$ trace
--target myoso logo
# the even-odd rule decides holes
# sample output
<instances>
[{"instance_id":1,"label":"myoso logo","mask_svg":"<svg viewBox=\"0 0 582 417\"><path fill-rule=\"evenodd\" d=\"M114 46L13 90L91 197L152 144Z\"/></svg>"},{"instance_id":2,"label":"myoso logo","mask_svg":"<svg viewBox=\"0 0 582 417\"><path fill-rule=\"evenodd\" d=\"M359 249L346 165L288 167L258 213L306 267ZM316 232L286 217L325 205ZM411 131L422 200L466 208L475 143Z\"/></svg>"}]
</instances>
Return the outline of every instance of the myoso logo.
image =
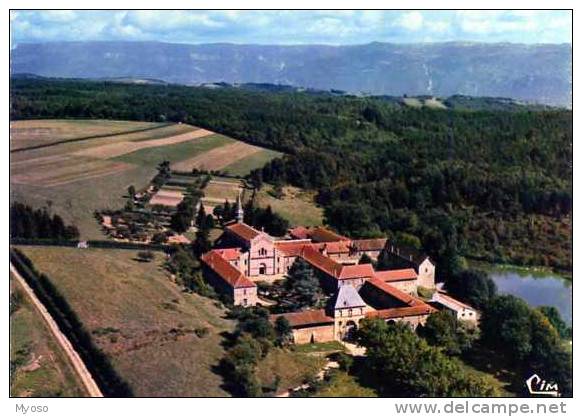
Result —
<instances>
[{"instance_id":1,"label":"myoso logo","mask_svg":"<svg viewBox=\"0 0 582 417\"><path fill-rule=\"evenodd\" d=\"M536 374L534 374L529 378L525 382L530 394L535 395L539 395L556 397L560 397L558 386L558 384L554 382L549 382L543 379Z\"/></svg>"}]
</instances>

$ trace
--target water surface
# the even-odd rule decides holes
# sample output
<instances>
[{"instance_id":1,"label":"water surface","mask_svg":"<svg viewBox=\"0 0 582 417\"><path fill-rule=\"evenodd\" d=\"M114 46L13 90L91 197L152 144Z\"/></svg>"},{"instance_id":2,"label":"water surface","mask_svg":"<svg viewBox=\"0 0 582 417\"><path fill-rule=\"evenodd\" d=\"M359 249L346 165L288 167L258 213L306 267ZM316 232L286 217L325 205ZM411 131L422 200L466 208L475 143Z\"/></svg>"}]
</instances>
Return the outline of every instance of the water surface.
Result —
<instances>
[{"instance_id":1,"label":"water surface","mask_svg":"<svg viewBox=\"0 0 582 417\"><path fill-rule=\"evenodd\" d=\"M542 305L553 306L557 308L568 325L572 325L572 282L569 280L554 274L547 273L520 271L494 267L488 271L491 277L497 285L499 293L515 295L523 299L532 306L540 306Z\"/></svg>"}]
</instances>

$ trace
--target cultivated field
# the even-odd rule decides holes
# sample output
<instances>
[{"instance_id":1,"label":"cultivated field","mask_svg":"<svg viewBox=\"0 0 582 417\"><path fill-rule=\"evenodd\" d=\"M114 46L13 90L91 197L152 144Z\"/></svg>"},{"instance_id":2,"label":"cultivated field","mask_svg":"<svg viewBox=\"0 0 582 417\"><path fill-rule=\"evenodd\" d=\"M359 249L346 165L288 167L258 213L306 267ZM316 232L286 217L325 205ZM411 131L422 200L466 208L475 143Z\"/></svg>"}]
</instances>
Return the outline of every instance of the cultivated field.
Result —
<instances>
[{"instance_id":1,"label":"cultivated field","mask_svg":"<svg viewBox=\"0 0 582 417\"><path fill-rule=\"evenodd\" d=\"M263 149L245 157L237 160L221 168L221 170L231 175L245 176L255 169L261 168L268 162L275 158L283 156L283 154L279 152L267 149Z\"/></svg>"},{"instance_id":2,"label":"cultivated field","mask_svg":"<svg viewBox=\"0 0 582 417\"><path fill-rule=\"evenodd\" d=\"M244 201L246 191L241 180L219 177L214 177L203 190L205 195L202 199L202 203L204 206L207 213L211 213L215 206L223 204L227 199L232 205L236 202L239 192Z\"/></svg>"},{"instance_id":3,"label":"cultivated field","mask_svg":"<svg viewBox=\"0 0 582 417\"><path fill-rule=\"evenodd\" d=\"M229 395L221 387L223 380L214 370L224 353L222 332L233 330L233 322L222 318L225 311L215 306L212 300L180 291L161 267L164 260L159 252L152 263L144 263L136 260L137 252L128 250L59 248L55 247L19 247L32 260L39 271L46 273L65 297L94 338L99 347L104 351L121 377L127 381L137 396L225 396ZM208 334L202 337L195 335L194 330L208 328Z\"/></svg>"},{"instance_id":4,"label":"cultivated field","mask_svg":"<svg viewBox=\"0 0 582 417\"><path fill-rule=\"evenodd\" d=\"M13 122L11 126L11 147L21 149L10 154L11 200L23 202L35 207L49 207L51 212L60 214L67 223L73 223L80 229L82 239L103 239L103 234L93 216L94 210L117 209L124 206L127 187L132 184L139 190L147 186L156 173L156 167L162 160L168 160L174 164L195 160L198 167L209 166L211 170L237 163L247 166L247 171L276 154L206 130L183 124L162 124L139 122L92 120L36 120ZM21 150L27 147L41 144L52 144L41 148ZM244 172L244 166L236 172ZM230 195L235 200L236 194Z\"/></svg>"},{"instance_id":5,"label":"cultivated field","mask_svg":"<svg viewBox=\"0 0 582 417\"><path fill-rule=\"evenodd\" d=\"M165 125L162 123L138 122L115 121L105 120L28 120L26 121L15 121L10 123L10 150L19 149L33 146L50 144L64 140L68 140L103 135L108 135L131 132L144 129L148 129Z\"/></svg>"},{"instance_id":6,"label":"cultivated field","mask_svg":"<svg viewBox=\"0 0 582 417\"><path fill-rule=\"evenodd\" d=\"M183 191L173 189L163 186L165 187L160 188L156 194L150 199L149 204L152 205L162 205L172 207L176 207L179 203L183 201L184 197Z\"/></svg>"},{"instance_id":7,"label":"cultivated field","mask_svg":"<svg viewBox=\"0 0 582 417\"><path fill-rule=\"evenodd\" d=\"M173 164L172 168L179 171L190 171L195 168L212 171L224 170L230 172L228 167L235 163L245 161L257 154L268 152L262 148L242 142L235 142L230 144L213 149L205 153L183 161ZM239 169L240 175L246 175L250 170Z\"/></svg>"},{"instance_id":8,"label":"cultivated field","mask_svg":"<svg viewBox=\"0 0 582 417\"><path fill-rule=\"evenodd\" d=\"M11 293L19 294L18 309L10 315L10 352L11 372L15 372L11 378L10 395L16 397L82 397L87 395L75 372L66 357L52 337L51 333L40 315L30 302L18 285L11 277Z\"/></svg>"}]
</instances>

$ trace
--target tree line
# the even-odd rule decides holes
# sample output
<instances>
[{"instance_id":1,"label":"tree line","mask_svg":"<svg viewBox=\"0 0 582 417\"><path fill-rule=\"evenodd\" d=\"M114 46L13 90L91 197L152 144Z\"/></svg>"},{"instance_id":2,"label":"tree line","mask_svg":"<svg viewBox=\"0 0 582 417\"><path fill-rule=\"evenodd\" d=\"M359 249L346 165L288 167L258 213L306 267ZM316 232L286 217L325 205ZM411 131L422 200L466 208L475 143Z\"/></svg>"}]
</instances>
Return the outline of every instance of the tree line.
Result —
<instances>
[{"instance_id":1,"label":"tree line","mask_svg":"<svg viewBox=\"0 0 582 417\"><path fill-rule=\"evenodd\" d=\"M571 268L572 155L572 112L561 109L506 111L485 105L474 111L407 108L381 98L306 94L295 92L263 92L224 87L216 90L178 86L141 86L89 81L23 80L12 81L11 100L11 118L64 117L112 118L136 120L185 122L207 128L251 143L285 152L285 156L272 161L248 177L255 183L285 183L318 190L317 201L324 208L327 223L345 234L358 237L404 233L416 237L435 260L439 261L451 252L489 261L544 265L566 270Z\"/></svg>"},{"instance_id":2,"label":"tree line","mask_svg":"<svg viewBox=\"0 0 582 417\"><path fill-rule=\"evenodd\" d=\"M77 239L79 236L79 232L76 226L72 225L66 225L60 216L56 214L51 215L46 207L39 209L34 209L27 205L17 202L13 202L10 207L10 238L40 239L62 239L66 240Z\"/></svg>"}]
</instances>

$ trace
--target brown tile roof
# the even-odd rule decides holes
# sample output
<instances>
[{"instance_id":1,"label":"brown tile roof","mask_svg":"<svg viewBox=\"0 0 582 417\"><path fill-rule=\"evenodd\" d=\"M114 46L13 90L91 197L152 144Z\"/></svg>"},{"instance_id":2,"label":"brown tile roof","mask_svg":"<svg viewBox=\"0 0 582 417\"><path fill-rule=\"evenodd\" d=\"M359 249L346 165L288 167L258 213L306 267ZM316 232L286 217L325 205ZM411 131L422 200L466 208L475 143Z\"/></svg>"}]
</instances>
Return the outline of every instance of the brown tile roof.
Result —
<instances>
[{"instance_id":1,"label":"brown tile roof","mask_svg":"<svg viewBox=\"0 0 582 417\"><path fill-rule=\"evenodd\" d=\"M255 287L256 285L239 270L233 266L225 259L221 256L219 252L215 250L211 250L202 256L201 260L230 286L234 288Z\"/></svg>"},{"instance_id":2,"label":"brown tile roof","mask_svg":"<svg viewBox=\"0 0 582 417\"><path fill-rule=\"evenodd\" d=\"M393 308L367 312L365 317L374 318L389 319L413 316L431 314L437 310L427 304L423 303L422 305L418 305L414 306Z\"/></svg>"},{"instance_id":3,"label":"brown tile roof","mask_svg":"<svg viewBox=\"0 0 582 417\"><path fill-rule=\"evenodd\" d=\"M382 250L386 246L387 238L378 238L376 239L368 239L354 240L351 242L353 247L361 251L369 251Z\"/></svg>"},{"instance_id":4,"label":"brown tile roof","mask_svg":"<svg viewBox=\"0 0 582 417\"><path fill-rule=\"evenodd\" d=\"M248 242L258 236L261 232L248 225L244 223L233 223L226 226L226 229L232 233L238 236L242 239Z\"/></svg>"},{"instance_id":5,"label":"brown tile roof","mask_svg":"<svg viewBox=\"0 0 582 417\"><path fill-rule=\"evenodd\" d=\"M409 268L405 269L401 269L385 271L375 271L375 277L385 282L391 282L409 280L415 280L418 276L416 272L413 268Z\"/></svg>"},{"instance_id":6,"label":"brown tile roof","mask_svg":"<svg viewBox=\"0 0 582 417\"><path fill-rule=\"evenodd\" d=\"M328 242L345 241L349 241L350 239L326 228L322 227L316 227L309 230L309 234L311 239L316 242Z\"/></svg>"},{"instance_id":7,"label":"brown tile roof","mask_svg":"<svg viewBox=\"0 0 582 417\"><path fill-rule=\"evenodd\" d=\"M372 285L385 293L406 304L410 306L414 306L418 305L425 304L424 302L417 298L412 296L377 278L373 278L366 281L366 284Z\"/></svg>"},{"instance_id":8,"label":"brown tile roof","mask_svg":"<svg viewBox=\"0 0 582 417\"><path fill-rule=\"evenodd\" d=\"M326 314L326 310L322 309L319 310L310 310L298 312L271 315L270 320L274 322L278 317L285 317L288 321L292 327L300 327L309 325L324 324L334 324L334 319Z\"/></svg>"}]
</instances>

